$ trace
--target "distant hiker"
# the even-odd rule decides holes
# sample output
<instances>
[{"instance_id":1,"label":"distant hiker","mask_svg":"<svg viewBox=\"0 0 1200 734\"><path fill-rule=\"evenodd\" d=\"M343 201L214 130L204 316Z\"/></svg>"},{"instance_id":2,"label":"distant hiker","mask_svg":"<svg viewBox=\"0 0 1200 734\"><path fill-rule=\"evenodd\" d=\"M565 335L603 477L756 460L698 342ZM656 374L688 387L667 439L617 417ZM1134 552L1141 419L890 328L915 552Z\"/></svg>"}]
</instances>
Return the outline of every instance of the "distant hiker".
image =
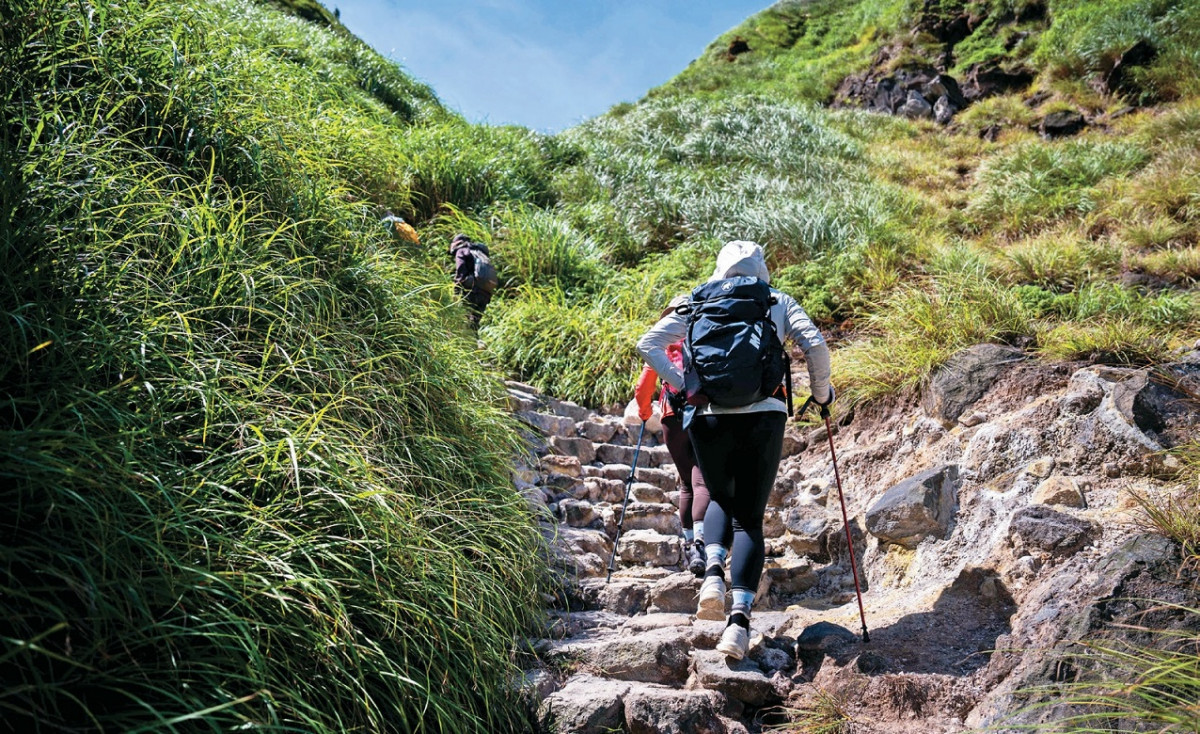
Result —
<instances>
[{"instance_id":1,"label":"distant hiker","mask_svg":"<svg viewBox=\"0 0 1200 734\"><path fill-rule=\"evenodd\" d=\"M665 443L681 479L679 510L685 542L688 569L700 577L705 572L704 519L709 503L709 494L695 456L688 433L682 426L683 414L682 394L665 381L658 397ZM652 415L654 391L660 377L654 369L647 365L643 369L635 389L635 395L641 421L648 421ZM675 367L683 370L683 339L666 347L667 356ZM687 305L688 296L679 296L671 300L659 319L675 312L676 308Z\"/></svg>"},{"instance_id":2,"label":"distant hiker","mask_svg":"<svg viewBox=\"0 0 1200 734\"><path fill-rule=\"evenodd\" d=\"M782 453L782 442L788 408L781 396L783 378L788 369L783 344L790 338L805 352L814 402L827 407L835 398L830 382L830 357L824 338L793 297L769 287L769 275L760 245L738 240L722 247L711 279L694 290L688 305L661 318L636 344L645 361L676 390L687 390L684 422L711 499L704 521L707 565L699 596L697 618L723 619L726 593L724 563L731 550L732 610L716 650L738 660L748 651L751 607L763 568L765 551L762 521ZM683 338L686 368L682 369L671 360L668 348ZM738 365L749 349L755 351L751 359Z\"/></svg>"},{"instance_id":3,"label":"distant hiker","mask_svg":"<svg viewBox=\"0 0 1200 734\"><path fill-rule=\"evenodd\" d=\"M416 244L419 243L419 236L414 228L402 218L387 210L381 220L381 222L387 230L396 237L402 240Z\"/></svg>"},{"instance_id":4,"label":"distant hiker","mask_svg":"<svg viewBox=\"0 0 1200 734\"><path fill-rule=\"evenodd\" d=\"M489 250L486 244L472 242L466 235L459 233L454 236L450 245L449 252L455 261L454 282L458 291L468 306L469 310L469 322L472 328L477 329L481 318L498 284L497 273L490 260Z\"/></svg>"}]
</instances>

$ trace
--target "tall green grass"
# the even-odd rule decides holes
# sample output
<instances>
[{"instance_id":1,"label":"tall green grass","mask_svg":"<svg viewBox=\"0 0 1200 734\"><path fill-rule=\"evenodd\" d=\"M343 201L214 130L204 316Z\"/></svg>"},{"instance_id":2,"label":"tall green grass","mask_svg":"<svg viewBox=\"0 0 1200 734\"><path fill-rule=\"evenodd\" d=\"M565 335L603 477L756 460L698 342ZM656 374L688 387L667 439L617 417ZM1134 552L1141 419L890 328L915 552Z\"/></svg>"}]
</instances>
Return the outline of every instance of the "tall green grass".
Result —
<instances>
[{"instance_id":1,"label":"tall green grass","mask_svg":"<svg viewBox=\"0 0 1200 734\"><path fill-rule=\"evenodd\" d=\"M1030 143L1019 146L1013 151L989 159L979 170L977 190L965 212L969 230L980 231L993 227L1012 233L1036 231L1069 217L1079 218L1095 210L1099 194L1095 187L1107 178L1127 175L1144 166L1149 160L1149 154L1135 143L1079 140L1053 144Z\"/></svg>"},{"instance_id":2,"label":"tall green grass","mask_svg":"<svg viewBox=\"0 0 1200 734\"><path fill-rule=\"evenodd\" d=\"M6 358L0 371L0 496L8 509L0 523L0 709L13 730L210 731L251 728L275 731L525 731L523 705L513 696L513 640L537 614L541 540L504 467L519 447L498 379L483 369L435 253L395 252L376 221L378 206L398 207L436 193L392 178L393 164L428 148L390 150L415 125L460 125L382 62L369 85L354 42L246 2L92 4L26 0L9 5L0 23L0 104L6 123L0 141L0 341ZM404 115L371 85L384 84L417 113ZM352 137L356 125L381 135Z\"/></svg>"}]
</instances>

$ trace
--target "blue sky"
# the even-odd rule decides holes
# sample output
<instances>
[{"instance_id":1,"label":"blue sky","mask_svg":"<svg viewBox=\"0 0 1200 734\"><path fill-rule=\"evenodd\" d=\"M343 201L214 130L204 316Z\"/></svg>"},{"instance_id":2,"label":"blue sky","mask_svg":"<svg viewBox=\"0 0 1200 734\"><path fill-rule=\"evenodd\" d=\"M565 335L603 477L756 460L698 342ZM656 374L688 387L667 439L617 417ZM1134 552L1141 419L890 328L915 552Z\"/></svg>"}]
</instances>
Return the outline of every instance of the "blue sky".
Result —
<instances>
[{"instance_id":1,"label":"blue sky","mask_svg":"<svg viewBox=\"0 0 1200 734\"><path fill-rule=\"evenodd\" d=\"M339 9L342 23L380 52L397 61L414 76L431 85L444 103L474 122L523 125L541 131L555 132L602 113L617 102L639 100L648 90L669 80L702 52L710 42L751 15L772 5L771 0L436 0L325 0L327 7Z\"/></svg>"}]
</instances>

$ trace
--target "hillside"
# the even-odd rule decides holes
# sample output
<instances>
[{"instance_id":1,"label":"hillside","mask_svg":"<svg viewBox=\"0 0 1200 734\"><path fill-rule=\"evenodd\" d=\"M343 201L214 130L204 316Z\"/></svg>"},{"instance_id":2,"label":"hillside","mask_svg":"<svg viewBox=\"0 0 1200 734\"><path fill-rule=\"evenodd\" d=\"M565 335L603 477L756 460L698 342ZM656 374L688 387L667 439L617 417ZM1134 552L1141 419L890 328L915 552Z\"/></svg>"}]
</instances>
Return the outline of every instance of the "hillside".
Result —
<instances>
[{"instance_id":1,"label":"hillside","mask_svg":"<svg viewBox=\"0 0 1200 734\"><path fill-rule=\"evenodd\" d=\"M1200 520L1189 497L1200 477L1200 442L1184 429L1200 392L1184 369L1200 329L1200 5L1180 0L784 0L722 36L672 82L558 136L466 124L425 87L351 36L324 7L307 1L167 0L121 3L10 0L0 8L0 228L4 361L0 407L0 495L7 505L0 590L4 722L13 730L529 731L531 706L512 691L529 659L521 640L550 636L543 606L573 603L542 533L584 480L528 472L532 420L503 379L521 379L568 413L625 404L639 363L632 346L669 298L708 276L720 242L749 238L766 246L775 285L797 297L835 343L834 379L856 524L893 484L936 463L968 468L955 534L904 550L871 538L866 564L877 602L900 611L910 590L953 602L994 575L1015 604L1046 604L1057 572L1073 584L1145 527L1168 534L1144 589L1195 607L1189 587L1163 580L1194 565ZM962 726L971 699L976 723L998 721L1023 705L1013 690L1068 632L1045 626L1030 605L1008 622L1036 652L970 667L986 694L967 699L907 674L932 672L897 660L913 650L883 649L877 695L931 694L927 723ZM1105 530L1085 554L1025 562L999 535L1040 484L1035 478L1086 485L1091 506L1067 510ZM970 427L921 404L950 359L981 342L1017 352L1030 365L996 382ZM490 244L503 282L475 340L446 274L446 245L456 231ZM1128 649L1118 642L1091 648L1120 685L1159 658ZM828 480L814 439L796 451L781 495ZM855 690L859 656L838 650L817 709ZM1115 609L1104 579L1068 598L1106 618L1136 622L1138 609ZM811 603L826 611L845 577L838 557L821 556ZM1177 671L1142 690L1195 690L1195 656L1181 655ZM801 732L823 724L801 689L789 725ZM379 224L388 211L416 225L421 243L404 242ZM1187 721L1186 704L1149 696L1159 722ZM975 557L965 531L995 521L996 536ZM928 609L888 623L896 634L915 635ZM1172 652L1170 640L1145 632L1128 640ZM1169 618L1189 645L1194 613ZM971 644L1002 644L982 626Z\"/></svg>"}]
</instances>

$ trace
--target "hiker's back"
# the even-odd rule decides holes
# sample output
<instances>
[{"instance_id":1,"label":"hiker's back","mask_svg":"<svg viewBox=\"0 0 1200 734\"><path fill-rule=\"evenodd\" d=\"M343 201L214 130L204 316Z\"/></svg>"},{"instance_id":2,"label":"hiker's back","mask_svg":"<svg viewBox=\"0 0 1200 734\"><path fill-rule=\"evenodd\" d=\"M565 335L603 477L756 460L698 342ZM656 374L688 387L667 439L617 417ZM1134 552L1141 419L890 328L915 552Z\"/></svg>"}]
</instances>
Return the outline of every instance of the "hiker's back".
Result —
<instances>
[{"instance_id":1,"label":"hiker's back","mask_svg":"<svg viewBox=\"0 0 1200 734\"><path fill-rule=\"evenodd\" d=\"M724 407L742 407L770 397L777 389L787 373L787 357L779 334L777 322L781 316L778 293L771 290L767 283L752 276L737 276L702 284L694 290L686 310L688 325L685 347L684 382L689 404L698 405L712 404Z\"/></svg>"}]
</instances>

